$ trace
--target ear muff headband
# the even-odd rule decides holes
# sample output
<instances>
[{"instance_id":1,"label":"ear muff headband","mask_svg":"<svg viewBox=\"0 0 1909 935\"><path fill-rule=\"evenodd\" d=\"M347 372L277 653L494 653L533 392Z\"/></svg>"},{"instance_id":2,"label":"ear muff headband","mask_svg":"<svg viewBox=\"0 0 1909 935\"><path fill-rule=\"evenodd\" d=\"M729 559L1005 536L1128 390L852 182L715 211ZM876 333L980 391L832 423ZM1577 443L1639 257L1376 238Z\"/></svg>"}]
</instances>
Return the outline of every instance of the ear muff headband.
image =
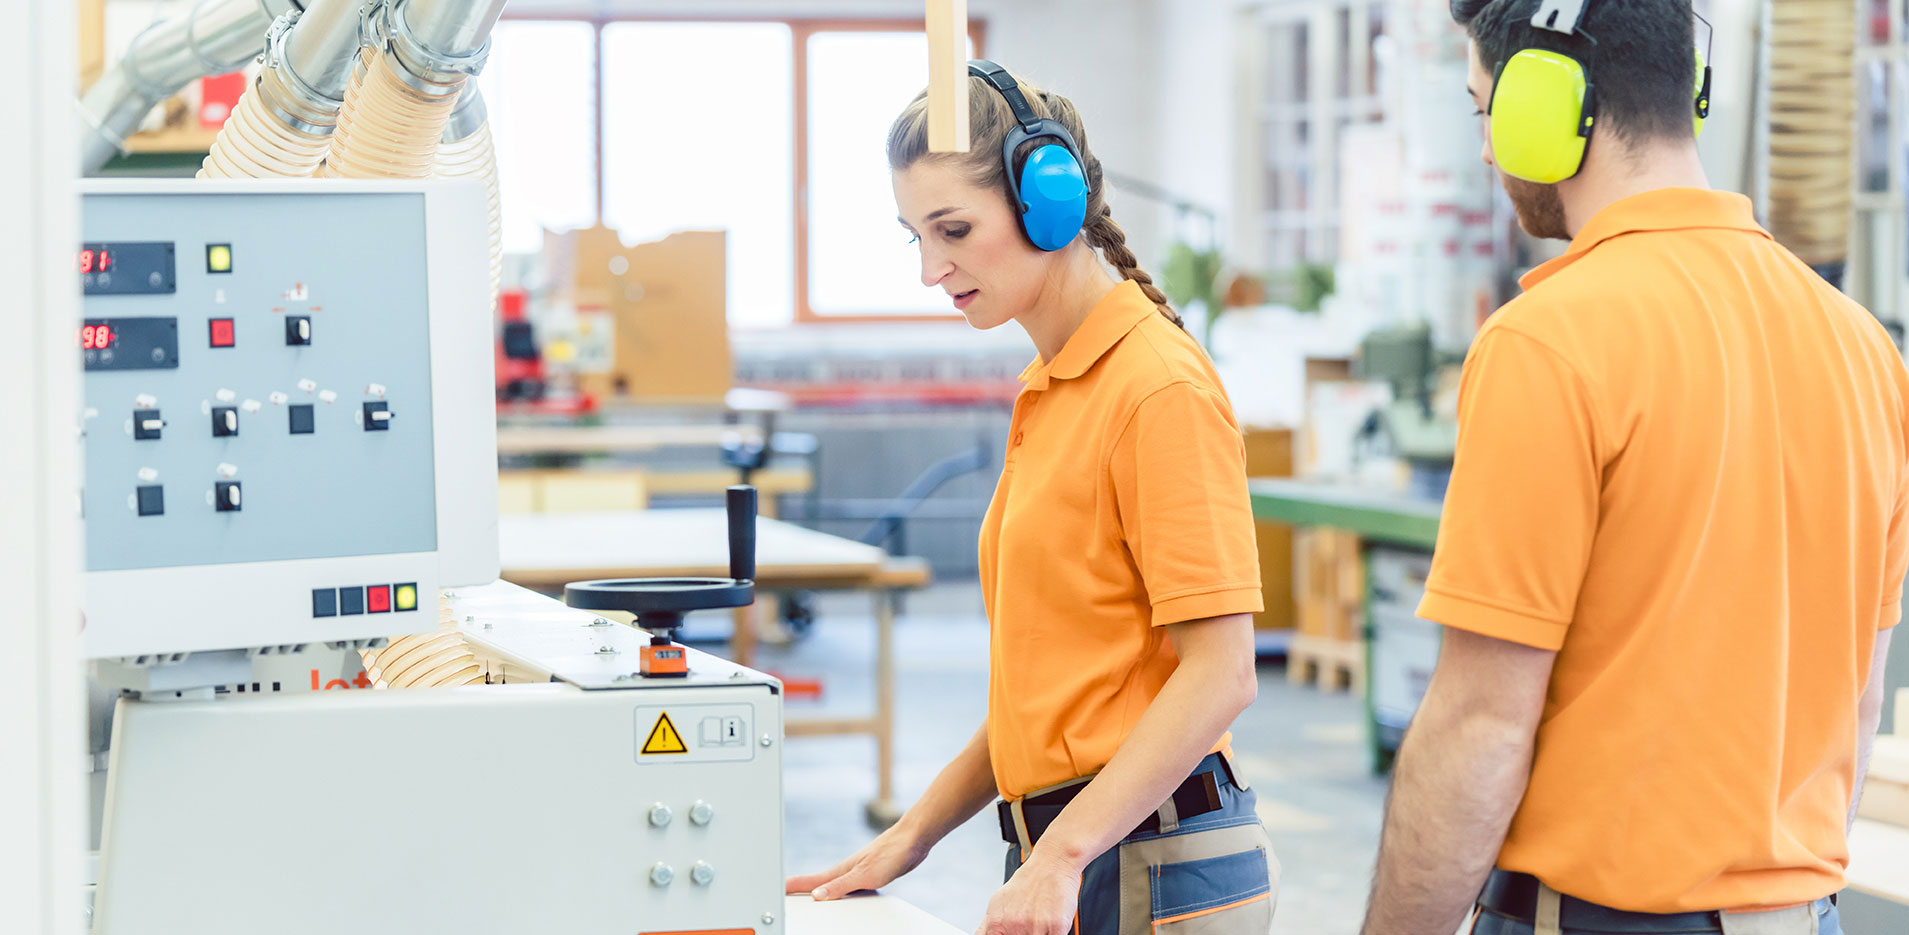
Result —
<instances>
[{"instance_id":1,"label":"ear muff headband","mask_svg":"<svg viewBox=\"0 0 1909 935\"><path fill-rule=\"evenodd\" d=\"M1570 178L1579 172L1595 117L1594 89L1580 63L1570 56L1553 50L1521 49L1499 67L1489 107L1493 156L1499 168L1509 175L1528 181L1547 184Z\"/></svg>"},{"instance_id":2,"label":"ear muff headband","mask_svg":"<svg viewBox=\"0 0 1909 935\"><path fill-rule=\"evenodd\" d=\"M1001 155L1013 202L1019 207L1021 229L1032 244L1043 251L1057 251L1073 241L1083 226L1089 192L1077 143L1065 127L1055 120L1037 118L1011 75L998 64L985 60L969 61L968 74L981 78L1006 100L1018 124L1007 132ZM1057 140L1034 149L1017 171L1015 153L1022 143L1038 139Z\"/></svg>"}]
</instances>

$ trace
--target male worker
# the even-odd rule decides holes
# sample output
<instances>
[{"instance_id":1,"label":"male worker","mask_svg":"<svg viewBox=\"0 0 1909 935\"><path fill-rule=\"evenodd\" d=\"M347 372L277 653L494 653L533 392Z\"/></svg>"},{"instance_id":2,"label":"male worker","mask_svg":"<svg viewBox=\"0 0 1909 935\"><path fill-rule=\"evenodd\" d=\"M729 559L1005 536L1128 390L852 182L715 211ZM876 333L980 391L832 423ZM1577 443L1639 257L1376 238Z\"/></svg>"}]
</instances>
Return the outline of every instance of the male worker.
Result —
<instances>
[{"instance_id":1,"label":"male worker","mask_svg":"<svg viewBox=\"0 0 1909 935\"><path fill-rule=\"evenodd\" d=\"M1497 168L1528 233L1571 241L1567 252L1524 277L1524 292L1481 329L1463 371L1458 449L1421 616L1446 627L1441 659L1398 762L1366 927L1367 935L1452 935L1476 903L1476 935L1629 932L1836 933L1832 896L1844 885L1847 826L1879 715L1888 630L1899 620L1909 488L1909 376L1881 326L1769 237L1741 195L1708 190L1692 133L1703 107L1687 0L1561 0L1527 0L1452 0L1453 16L1472 36L1469 90L1488 131L1484 162Z\"/></svg>"}]
</instances>

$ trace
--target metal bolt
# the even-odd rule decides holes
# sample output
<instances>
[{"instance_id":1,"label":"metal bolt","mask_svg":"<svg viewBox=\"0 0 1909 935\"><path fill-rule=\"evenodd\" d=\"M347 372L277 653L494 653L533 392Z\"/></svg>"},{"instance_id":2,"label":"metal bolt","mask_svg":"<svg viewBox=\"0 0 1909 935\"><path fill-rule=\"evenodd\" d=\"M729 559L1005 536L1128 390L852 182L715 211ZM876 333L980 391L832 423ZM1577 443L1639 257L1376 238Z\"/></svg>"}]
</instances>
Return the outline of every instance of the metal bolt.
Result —
<instances>
[{"instance_id":1,"label":"metal bolt","mask_svg":"<svg viewBox=\"0 0 1909 935\"><path fill-rule=\"evenodd\" d=\"M763 734L760 739L760 745L764 748L768 748L773 746L773 738L767 734Z\"/></svg>"},{"instance_id":2,"label":"metal bolt","mask_svg":"<svg viewBox=\"0 0 1909 935\"><path fill-rule=\"evenodd\" d=\"M707 886L712 883L715 875L713 868L705 862L699 861L692 866L691 879L698 885Z\"/></svg>"},{"instance_id":3,"label":"metal bolt","mask_svg":"<svg viewBox=\"0 0 1909 935\"><path fill-rule=\"evenodd\" d=\"M618 654L618 650L612 645L605 643L597 649L596 654L601 655L614 655Z\"/></svg>"},{"instance_id":4,"label":"metal bolt","mask_svg":"<svg viewBox=\"0 0 1909 935\"><path fill-rule=\"evenodd\" d=\"M656 803L649 810L648 817L651 824L656 827L661 828L667 826L673 820L673 811L666 804Z\"/></svg>"},{"instance_id":5,"label":"metal bolt","mask_svg":"<svg viewBox=\"0 0 1909 935\"><path fill-rule=\"evenodd\" d=\"M764 913L761 918L763 926L772 926L775 922L775 917L773 913Z\"/></svg>"},{"instance_id":6,"label":"metal bolt","mask_svg":"<svg viewBox=\"0 0 1909 935\"><path fill-rule=\"evenodd\" d=\"M748 677L747 673L740 671L735 671L728 677L732 680L740 680L745 679Z\"/></svg>"},{"instance_id":7,"label":"metal bolt","mask_svg":"<svg viewBox=\"0 0 1909 935\"><path fill-rule=\"evenodd\" d=\"M589 626L598 627L609 626L611 625L611 621L601 617L595 617Z\"/></svg>"},{"instance_id":8,"label":"metal bolt","mask_svg":"<svg viewBox=\"0 0 1909 935\"><path fill-rule=\"evenodd\" d=\"M713 820L714 810L709 803L699 800L693 804L689 814L692 822L700 826L707 825Z\"/></svg>"},{"instance_id":9,"label":"metal bolt","mask_svg":"<svg viewBox=\"0 0 1909 935\"><path fill-rule=\"evenodd\" d=\"M674 880L674 870L665 863L659 862L653 868L650 874L651 883L660 887L668 887Z\"/></svg>"}]
</instances>

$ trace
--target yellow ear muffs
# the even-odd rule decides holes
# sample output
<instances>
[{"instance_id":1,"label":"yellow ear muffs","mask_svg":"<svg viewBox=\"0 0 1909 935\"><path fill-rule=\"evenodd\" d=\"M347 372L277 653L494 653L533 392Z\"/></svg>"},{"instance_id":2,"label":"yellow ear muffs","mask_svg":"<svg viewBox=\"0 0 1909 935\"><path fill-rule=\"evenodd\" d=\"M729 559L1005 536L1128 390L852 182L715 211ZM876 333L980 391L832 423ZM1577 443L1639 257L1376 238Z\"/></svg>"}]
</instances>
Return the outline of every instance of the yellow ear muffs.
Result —
<instances>
[{"instance_id":1,"label":"yellow ear muffs","mask_svg":"<svg viewBox=\"0 0 1909 935\"><path fill-rule=\"evenodd\" d=\"M1702 130L1710 109L1711 73L1701 51L1696 51L1696 82L1693 133L1697 136L1701 136Z\"/></svg>"},{"instance_id":2,"label":"yellow ear muffs","mask_svg":"<svg viewBox=\"0 0 1909 935\"><path fill-rule=\"evenodd\" d=\"M1499 168L1511 176L1533 182L1549 184L1572 177L1579 171L1594 119L1594 91L1580 62L1563 53L1538 49L1520 49L1500 67L1489 107L1493 156Z\"/></svg>"}]
</instances>

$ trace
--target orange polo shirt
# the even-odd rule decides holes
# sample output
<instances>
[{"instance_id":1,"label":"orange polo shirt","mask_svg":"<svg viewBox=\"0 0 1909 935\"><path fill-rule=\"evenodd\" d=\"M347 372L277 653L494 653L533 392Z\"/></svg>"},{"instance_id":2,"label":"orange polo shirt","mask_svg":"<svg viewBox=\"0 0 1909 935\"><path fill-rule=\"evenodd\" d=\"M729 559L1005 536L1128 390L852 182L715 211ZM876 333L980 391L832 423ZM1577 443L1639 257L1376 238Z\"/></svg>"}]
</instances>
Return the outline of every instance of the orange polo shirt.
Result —
<instances>
[{"instance_id":1,"label":"orange polo shirt","mask_svg":"<svg viewBox=\"0 0 1909 935\"><path fill-rule=\"evenodd\" d=\"M1050 362L1036 360L1022 375L1001 476L979 539L980 576L991 628L988 734L992 764L1000 794L1011 799L1044 787L1098 772L1108 763L1178 664L1163 625L1216 616L1258 612L1262 603L1242 437L1218 377L1197 343L1158 311L1134 283L1123 281L1105 297ZM1227 747L1227 734L1212 749Z\"/></svg>"},{"instance_id":2,"label":"orange polo shirt","mask_svg":"<svg viewBox=\"0 0 1909 935\"><path fill-rule=\"evenodd\" d=\"M1525 290L1482 328L1465 366L1459 405L1460 441L1421 617L1447 625L1557 652L1528 791L1511 825L1498 866L1535 875L1558 891L1629 911L1662 912L1784 906L1819 899L1842 888L1848 856L1845 833L1857 747L1857 711L1878 630L1897 623L1904 574L1909 375L1879 322L1769 238L1740 194L1669 188L1622 200L1593 217L1563 255L1526 275Z\"/></svg>"}]
</instances>

